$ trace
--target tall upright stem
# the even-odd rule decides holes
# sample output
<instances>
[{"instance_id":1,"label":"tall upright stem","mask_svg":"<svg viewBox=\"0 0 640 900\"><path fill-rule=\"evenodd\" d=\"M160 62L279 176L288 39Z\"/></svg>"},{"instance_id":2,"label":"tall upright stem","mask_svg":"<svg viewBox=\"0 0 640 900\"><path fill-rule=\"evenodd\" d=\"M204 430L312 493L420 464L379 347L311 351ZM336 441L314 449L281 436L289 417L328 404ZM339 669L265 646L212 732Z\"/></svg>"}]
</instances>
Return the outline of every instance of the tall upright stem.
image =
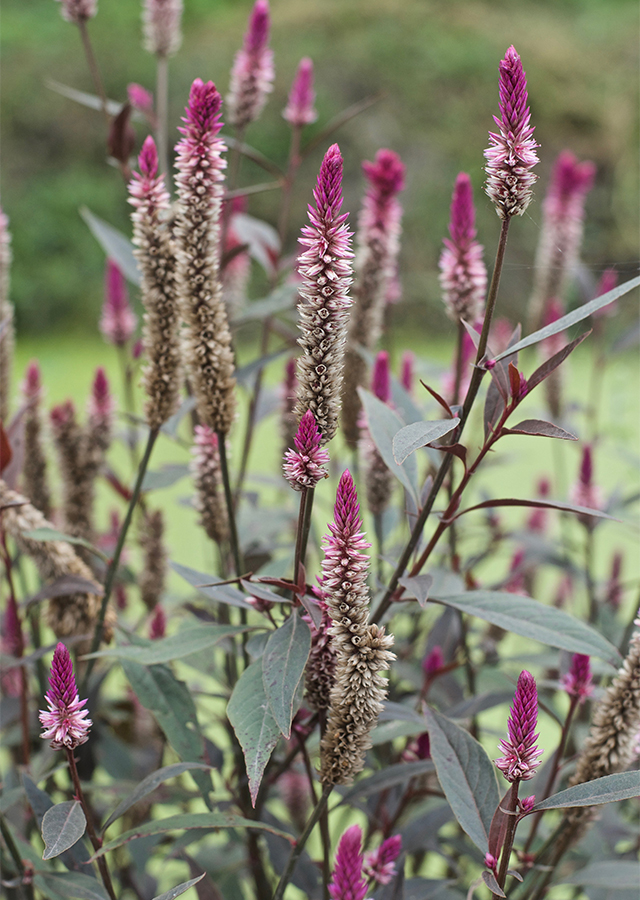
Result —
<instances>
[{"instance_id":1,"label":"tall upright stem","mask_svg":"<svg viewBox=\"0 0 640 900\"><path fill-rule=\"evenodd\" d=\"M302 536L303 534L307 503L310 489L303 485L300 495L299 513L296 534L296 541L294 557L293 578L294 584L298 582L299 569L301 561Z\"/></svg>"},{"instance_id":2,"label":"tall upright stem","mask_svg":"<svg viewBox=\"0 0 640 900\"><path fill-rule=\"evenodd\" d=\"M229 522L229 529L231 550L233 558L236 576L240 577L243 572L236 524L234 504L230 480L230 476L226 451L226 435L221 432L217 432L218 446L222 479Z\"/></svg>"},{"instance_id":3,"label":"tall upright stem","mask_svg":"<svg viewBox=\"0 0 640 900\"><path fill-rule=\"evenodd\" d=\"M156 139L160 173L165 173L165 183L167 190L171 191L171 179L169 175L168 152L168 61L167 55L157 55L156 82Z\"/></svg>"},{"instance_id":4,"label":"tall upright stem","mask_svg":"<svg viewBox=\"0 0 640 900\"><path fill-rule=\"evenodd\" d=\"M87 62L94 85L96 91L100 99L103 114L108 128L110 121L106 95L102 81L98 65L93 50L87 27L87 22L83 19L79 19L78 26Z\"/></svg>"},{"instance_id":5,"label":"tall upright stem","mask_svg":"<svg viewBox=\"0 0 640 900\"><path fill-rule=\"evenodd\" d=\"M333 786L329 785L325 785L321 796L308 821L302 834L295 845L292 849L285 869L281 877L275 892L273 896L273 900L283 900L285 890L290 880L297 862L300 857L309 837L327 805Z\"/></svg>"},{"instance_id":6,"label":"tall upright stem","mask_svg":"<svg viewBox=\"0 0 640 900\"><path fill-rule=\"evenodd\" d=\"M500 867L497 879L499 886L503 889L506 880L508 868L514 840L517 821L516 815L519 785L519 780L515 780L512 784L507 803L507 808L508 812L505 838L500 863ZM492 893L493 900L498 900L499 895Z\"/></svg>"},{"instance_id":7,"label":"tall upright stem","mask_svg":"<svg viewBox=\"0 0 640 900\"><path fill-rule=\"evenodd\" d=\"M467 421L485 371L478 365L485 355L489 332L497 297L501 273L504 261L510 219L503 219L501 225L501 229L491 283L488 296L484 321L476 356L476 363L461 415L456 437L459 440ZM391 604L399 582L409 562L420 539L427 519L452 464L453 454L445 454L424 506L418 517L410 538L392 577L386 592L372 618L373 623L379 621Z\"/></svg>"}]
</instances>

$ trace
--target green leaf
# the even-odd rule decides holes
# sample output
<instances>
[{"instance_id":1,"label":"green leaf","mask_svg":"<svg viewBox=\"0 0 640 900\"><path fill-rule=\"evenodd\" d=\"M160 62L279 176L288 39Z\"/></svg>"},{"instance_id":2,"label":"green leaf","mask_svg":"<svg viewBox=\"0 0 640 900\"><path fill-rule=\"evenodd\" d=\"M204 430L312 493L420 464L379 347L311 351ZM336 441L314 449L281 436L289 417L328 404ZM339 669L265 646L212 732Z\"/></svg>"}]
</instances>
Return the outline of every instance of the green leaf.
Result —
<instances>
[{"instance_id":1,"label":"green leaf","mask_svg":"<svg viewBox=\"0 0 640 900\"><path fill-rule=\"evenodd\" d=\"M22 780L27 800L33 811L39 829L41 830L44 816L48 810L53 807L54 803L46 792L39 789L34 781L27 775L23 773ZM59 860L69 869L73 870L82 869L89 860L89 853L84 842L77 842L74 846L60 855Z\"/></svg>"},{"instance_id":2,"label":"green leaf","mask_svg":"<svg viewBox=\"0 0 640 900\"><path fill-rule=\"evenodd\" d=\"M459 824L484 855L488 850L488 836L492 818L500 800L500 796L494 765L481 745L466 731L450 720L427 707L425 714L427 720L431 753L440 784Z\"/></svg>"},{"instance_id":3,"label":"green leaf","mask_svg":"<svg viewBox=\"0 0 640 900\"><path fill-rule=\"evenodd\" d=\"M284 838L291 844L295 843L294 837L290 834L263 822L220 812L210 812L208 813L184 814L175 815L164 819L151 821L121 834L116 838L102 846L91 859L94 860L119 847L135 839L152 835L162 834L177 830L236 828L249 828L266 831Z\"/></svg>"},{"instance_id":4,"label":"green leaf","mask_svg":"<svg viewBox=\"0 0 640 900\"><path fill-rule=\"evenodd\" d=\"M414 452L451 432L458 426L460 420L456 418L443 420L416 422L403 427L393 438L393 454L395 462L400 466Z\"/></svg>"},{"instance_id":5,"label":"green leaf","mask_svg":"<svg viewBox=\"0 0 640 900\"><path fill-rule=\"evenodd\" d=\"M598 310L603 308L629 292L640 285L640 277L636 277L579 307L566 315L541 329L529 335L511 347L496 356L494 360L498 361L509 355L538 343L546 338L559 333L571 326L587 318Z\"/></svg>"},{"instance_id":6,"label":"green leaf","mask_svg":"<svg viewBox=\"0 0 640 900\"><path fill-rule=\"evenodd\" d=\"M254 806L265 768L280 735L280 729L271 711L264 688L262 664L262 656L245 670L235 686L227 708L227 714L243 751L252 802Z\"/></svg>"},{"instance_id":7,"label":"green leaf","mask_svg":"<svg viewBox=\"0 0 640 900\"><path fill-rule=\"evenodd\" d=\"M43 817L41 831L45 846L45 850L43 854L43 860L48 860L56 857L76 844L84 834L86 829L86 819L79 800L62 802L47 810Z\"/></svg>"},{"instance_id":8,"label":"green leaf","mask_svg":"<svg viewBox=\"0 0 640 900\"><path fill-rule=\"evenodd\" d=\"M102 884L94 878L79 872L57 873L38 873L36 878L44 883L35 885L41 890L49 890L64 897L79 898L79 900L108 900L108 896Z\"/></svg>"},{"instance_id":9,"label":"green leaf","mask_svg":"<svg viewBox=\"0 0 640 900\"><path fill-rule=\"evenodd\" d=\"M356 798L369 797L389 788L405 782L410 779L433 771L435 762L431 759L395 764L359 781L343 795L341 803L347 803ZM422 726L426 729L426 722Z\"/></svg>"},{"instance_id":10,"label":"green leaf","mask_svg":"<svg viewBox=\"0 0 640 900\"><path fill-rule=\"evenodd\" d=\"M164 663L185 657L216 645L225 638L254 629L249 626L213 625L203 624L186 628L174 635L149 642L143 646L137 645L122 645L87 655L81 658L102 657L124 659L146 666Z\"/></svg>"},{"instance_id":11,"label":"green leaf","mask_svg":"<svg viewBox=\"0 0 640 900\"><path fill-rule=\"evenodd\" d=\"M179 564L175 562L170 562L170 567L179 575L206 597L213 600L242 608L249 609L253 608L246 600L244 595L230 584L218 584L221 580L209 575Z\"/></svg>"},{"instance_id":12,"label":"green leaf","mask_svg":"<svg viewBox=\"0 0 640 900\"><path fill-rule=\"evenodd\" d=\"M192 695L185 683L176 679L169 668L163 665L144 666L129 660L122 660L123 668L136 695L143 706L152 711L160 727L168 740L183 761L202 762L204 744L197 718L196 710ZM210 773L198 769L191 771L191 776L198 786L208 807L212 808L209 795L213 788Z\"/></svg>"},{"instance_id":13,"label":"green leaf","mask_svg":"<svg viewBox=\"0 0 640 900\"><path fill-rule=\"evenodd\" d=\"M429 596L429 592L433 584L433 577L428 574L421 574L413 577L407 576L399 579L399 583L409 594L414 596L423 609L426 605Z\"/></svg>"},{"instance_id":14,"label":"green leaf","mask_svg":"<svg viewBox=\"0 0 640 900\"><path fill-rule=\"evenodd\" d=\"M637 862L630 860L622 860L618 859L592 863L558 883L565 884L575 884L583 886L589 886L606 888L610 890L619 889L637 889L640 885L640 873Z\"/></svg>"},{"instance_id":15,"label":"green leaf","mask_svg":"<svg viewBox=\"0 0 640 900\"><path fill-rule=\"evenodd\" d=\"M184 882L165 892L157 896L152 900L175 900L175 898L184 893L200 881L206 874L204 871L202 874L195 878L188 881Z\"/></svg>"},{"instance_id":16,"label":"green leaf","mask_svg":"<svg viewBox=\"0 0 640 900\"><path fill-rule=\"evenodd\" d=\"M262 657L263 686L270 710L284 738L290 739L294 698L305 669L311 646L311 635L309 627L295 610L285 621L283 625L271 634Z\"/></svg>"},{"instance_id":17,"label":"green leaf","mask_svg":"<svg viewBox=\"0 0 640 900\"><path fill-rule=\"evenodd\" d=\"M492 623L506 630L522 636L569 652L594 656L614 663L621 659L617 649L593 628L558 609L541 603L531 598L505 592L489 591L470 591L462 594L449 596L431 596L430 600L455 608L462 612Z\"/></svg>"},{"instance_id":18,"label":"green leaf","mask_svg":"<svg viewBox=\"0 0 640 900\"><path fill-rule=\"evenodd\" d=\"M558 793L536 804L531 812L541 810L592 806L640 796L640 771L632 771L604 776L595 780L574 786Z\"/></svg>"},{"instance_id":19,"label":"green leaf","mask_svg":"<svg viewBox=\"0 0 640 900\"><path fill-rule=\"evenodd\" d=\"M166 766L152 773L141 781L129 795L124 799L120 803L108 818L102 829L103 834L111 824L119 818L140 800L156 789L160 784L189 770L198 769L208 770L212 768L204 763L194 762L182 762Z\"/></svg>"},{"instance_id":20,"label":"green leaf","mask_svg":"<svg viewBox=\"0 0 640 900\"><path fill-rule=\"evenodd\" d=\"M23 533L25 537L33 540L45 542L50 541L63 541L67 543L83 546L102 559L106 559L106 556L89 542L82 538L71 536L50 527L40 527Z\"/></svg>"},{"instance_id":21,"label":"green leaf","mask_svg":"<svg viewBox=\"0 0 640 900\"><path fill-rule=\"evenodd\" d=\"M396 464L393 451L393 437L405 426L397 413L371 393L359 387L358 392L366 414L368 427L373 441L385 464L391 472L411 494L417 505L419 505L419 495L417 463L415 457L411 456L401 465Z\"/></svg>"},{"instance_id":22,"label":"green leaf","mask_svg":"<svg viewBox=\"0 0 640 900\"><path fill-rule=\"evenodd\" d=\"M107 256L113 260L126 278L135 286L139 286L141 281L140 275L133 252L133 245L127 236L94 214L86 207L80 207L80 214Z\"/></svg>"},{"instance_id":23,"label":"green leaf","mask_svg":"<svg viewBox=\"0 0 640 900\"><path fill-rule=\"evenodd\" d=\"M173 485L189 473L189 467L185 464L165 464L157 471L148 470L145 474L142 486L142 491L147 491L165 488Z\"/></svg>"},{"instance_id":24,"label":"green leaf","mask_svg":"<svg viewBox=\"0 0 640 900\"><path fill-rule=\"evenodd\" d=\"M266 318L277 313L294 308L297 295L297 290L295 286L283 286L275 291L266 298L249 303L243 311L238 319L234 320L235 325L254 320L262 321Z\"/></svg>"}]
</instances>

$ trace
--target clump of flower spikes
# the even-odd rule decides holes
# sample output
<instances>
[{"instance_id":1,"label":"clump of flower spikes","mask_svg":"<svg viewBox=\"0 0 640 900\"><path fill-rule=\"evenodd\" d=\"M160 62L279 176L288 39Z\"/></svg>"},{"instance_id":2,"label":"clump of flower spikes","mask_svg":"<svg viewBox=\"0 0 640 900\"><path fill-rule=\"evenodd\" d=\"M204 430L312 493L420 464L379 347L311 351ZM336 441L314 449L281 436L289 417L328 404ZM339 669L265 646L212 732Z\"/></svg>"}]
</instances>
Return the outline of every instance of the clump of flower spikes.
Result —
<instances>
[{"instance_id":1,"label":"clump of flower spikes","mask_svg":"<svg viewBox=\"0 0 640 900\"><path fill-rule=\"evenodd\" d=\"M450 237L443 240L445 247L440 257L440 281L443 292L443 300L449 316L455 321L465 320L471 325L482 316L487 286L487 273L483 258L483 247L476 241L475 214L471 181L467 173L461 173L457 176L451 204L449 229Z\"/></svg>"},{"instance_id":2,"label":"clump of flower spikes","mask_svg":"<svg viewBox=\"0 0 640 900\"><path fill-rule=\"evenodd\" d=\"M300 420L307 410L312 410L322 437L322 444L328 443L337 431L342 389L344 350L350 303L348 292L351 280L353 254L350 248L350 233L346 224L346 214L340 214L342 203L342 159L338 145L334 144L326 152L314 191L315 207L308 207L310 224L304 227L299 242L306 249L298 259L298 270L301 277L299 313L301 335L298 341L304 352L298 357L297 370L298 387L296 413Z\"/></svg>"},{"instance_id":3,"label":"clump of flower spikes","mask_svg":"<svg viewBox=\"0 0 640 900\"><path fill-rule=\"evenodd\" d=\"M268 0L256 0L249 21L242 48L236 54L231 73L230 88L226 102L228 123L241 130L258 118L266 103L268 95L272 90L274 77L273 52L268 46L270 23Z\"/></svg>"},{"instance_id":4,"label":"clump of flower spikes","mask_svg":"<svg viewBox=\"0 0 640 900\"><path fill-rule=\"evenodd\" d=\"M328 473L324 467L329 461L329 454L327 450L321 447L321 436L314 416L310 409L301 418L297 433L294 438L294 448L289 448L285 454L283 468L284 476L294 490L299 491L308 488L314 488L320 480L328 477Z\"/></svg>"},{"instance_id":5,"label":"clump of flower spikes","mask_svg":"<svg viewBox=\"0 0 640 900\"><path fill-rule=\"evenodd\" d=\"M509 782L531 779L540 763L541 753L535 743L539 735L535 733L537 721L538 698L535 680L531 674L524 669L519 676L508 722L508 739L501 741L499 747L504 755L494 762Z\"/></svg>"},{"instance_id":6,"label":"clump of flower spikes","mask_svg":"<svg viewBox=\"0 0 640 900\"><path fill-rule=\"evenodd\" d=\"M179 328L180 321L175 270L176 264L175 251L166 220L170 206L170 199L162 175L158 175L158 156L153 138L149 136L145 140L139 158L140 174L134 173L129 185L130 202L135 209L132 215L134 252L141 272L141 296L145 311L143 333L144 356L147 362L143 371L143 381L146 394L145 415L150 428L156 430L178 409L181 366Z\"/></svg>"},{"instance_id":7,"label":"clump of flower spikes","mask_svg":"<svg viewBox=\"0 0 640 900\"><path fill-rule=\"evenodd\" d=\"M81 701L78 693L69 652L64 643L58 643L54 653L50 672L49 689L45 696L48 706L47 710L40 711L39 718L43 727L42 738L50 741L50 746L55 749L73 749L85 743L88 739L92 721L88 718L88 711L83 708L87 703L86 699Z\"/></svg>"},{"instance_id":8,"label":"clump of flower spikes","mask_svg":"<svg viewBox=\"0 0 640 900\"><path fill-rule=\"evenodd\" d=\"M394 637L385 634L384 629L368 622L369 608L369 595L366 582L369 563L365 550L369 547L360 531L361 521L356 490L349 470L342 475L338 488L333 522L329 524L329 533L324 542L323 578L321 588L332 622L330 630L333 648L336 654L335 679L331 693L327 728L321 744L321 781L324 785L347 784L364 767L365 753L371 744L369 735L377 720L386 692L386 680L380 674L395 657L390 651Z\"/></svg>"},{"instance_id":9,"label":"clump of flower spikes","mask_svg":"<svg viewBox=\"0 0 640 900\"><path fill-rule=\"evenodd\" d=\"M532 188L538 177L531 171L539 161L536 151L537 145L533 138L534 127L530 125L526 76L520 58L512 45L500 63L499 92L500 118L494 117L500 133L489 133L490 146L484 153L487 163L485 171L487 175L485 189L500 218L505 219L524 213L532 199Z\"/></svg>"},{"instance_id":10,"label":"clump of flower spikes","mask_svg":"<svg viewBox=\"0 0 640 900\"><path fill-rule=\"evenodd\" d=\"M219 274L220 217L223 191L223 174L226 164L221 155L226 148L218 134L222 126L220 115L221 98L213 83L196 79L192 85L184 123L180 130L184 136L176 147L177 155L179 210L175 232L177 253L177 280L182 316L186 325L184 353L189 365L189 378L201 420L215 431L224 434L229 431L235 415L234 366L230 332L223 300Z\"/></svg>"}]
</instances>

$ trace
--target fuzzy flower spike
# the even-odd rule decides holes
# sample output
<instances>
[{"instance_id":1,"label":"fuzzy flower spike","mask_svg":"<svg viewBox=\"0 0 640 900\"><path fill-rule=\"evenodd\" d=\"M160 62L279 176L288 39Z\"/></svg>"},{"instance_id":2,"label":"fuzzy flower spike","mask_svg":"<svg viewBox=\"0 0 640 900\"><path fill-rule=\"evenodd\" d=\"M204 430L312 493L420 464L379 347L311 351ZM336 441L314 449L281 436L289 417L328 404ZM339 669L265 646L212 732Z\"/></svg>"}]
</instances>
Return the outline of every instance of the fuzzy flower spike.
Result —
<instances>
[{"instance_id":1,"label":"fuzzy flower spike","mask_svg":"<svg viewBox=\"0 0 640 900\"><path fill-rule=\"evenodd\" d=\"M41 737L46 740L50 740L50 746L55 749L72 749L87 742L92 721L87 718L88 712L84 707L87 701L79 698L69 652L64 644L58 642L52 661L49 684L49 691L44 695L48 705L48 711L40 711L39 718L44 730Z\"/></svg>"},{"instance_id":2,"label":"fuzzy flower spike","mask_svg":"<svg viewBox=\"0 0 640 900\"><path fill-rule=\"evenodd\" d=\"M219 275L220 218L226 162L221 155L227 147L218 135L222 125L220 114L221 98L213 83L196 79L192 85L181 132L184 136L177 146L178 191L180 204L176 230L177 250L177 280L183 318L186 324L185 357L188 361L190 382L196 399L199 417L214 431L225 434L229 431L235 414L234 365L230 334Z\"/></svg>"},{"instance_id":3,"label":"fuzzy flower spike","mask_svg":"<svg viewBox=\"0 0 640 900\"><path fill-rule=\"evenodd\" d=\"M268 95L272 90L274 77L273 52L268 46L270 23L268 0L256 0L244 38L243 46L236 54L231 74L230 89L226 99L228 123L241 130L258 118L266 103Z\"/></svg>"},{"instance_id":4,"label":"fuzzy flower spike","mask_svg":"<svg viewBox=\"0 0 640 900\"><path fill-rule=\"evenodd\" d=\"M449 227L450 239L445 238L443 242L445 246L439 261L441 286L443 291L443 299L449 316L455 321L463 319L471 324L475 323L482 315L487 285L487 273L483 258L483 247L476 241L475 214L471 181L467 173L460 173L456 179L451 206L451 217Z\"/></svg>"},{"instance_id":5,"label":"fuzzy flower spike","mask_svg":"<svg viewBox=\"0 0 640 900\"><path fill-rule=\"evenodd\" d=\"M532 198L532 187L538 177L531 170L539 161L536 151L537 145L533 138L534 127L530 125L526 76L520 58L515 49L511 45L500 64L499 99L501 118L494 117L500 133L489 133L491 146L483 152L487 161L486 169L487 177L485 188L487 194L493 203L500 218L505 219L524 213Z\"/></svg>"},{"instance_id":6,"label":"fuzzy flower spike","mask_svg":"<svg viewBox=\"0 0 640 900\"><path fill-rule=\"evenodd\" d=\"M144 42L144 48L150 52L162 57L167 57L174 54L179 49L182 39L180 28L183 9L183 0L144 0L142 13Z\"/></svg>"},{"instance_id":7,"label":"fuzzy flower spike","mask_svg":"<svg viewBox=\"0 0 640 900\"><path fill-rule=\"evenodd\" d=\"M508 740L501 741L499 747L505 755L494 762L509 782L531 779L540 763L541 753L535 743L538 737L535 731L537 720L537 712L538 704L536 682L532 675L525 670L520 673L508 723Z\"/></svg>"},{"instance_id":8,"label":"fuzzy flower spike","mask_svg":"<svg viewBox=\"0 0 640 900\"><path fill-rule=\"evenodd\" d=\"M335 434L338 426L346 334L351 303L348 292L351 282L352 266L351 235L346 224L347 214L341 214L343 162L338 145L334 144L327 150L314 191L315 207L308 206L310 224L304 227L299 242L306 249L298 259L298 270L302 280L299 305L301 337L297 340L303 349L297 367L298 387L296 413L300 419L309 408L313 413L322 436L321 444L327 444Z\"/></svg>"},{"instance_id":9,"label":"fuzzy flower spike","mask_svg":"<svg viewBox=\"0 0 640 900\"><path fill-rule=\"evenodd\" d=\"M285 454L283 469L285 477L294 490L300 491L304 488L312 488L322 479L328 477L328 473L323 467L329 460L329 452L320 447L321 436L311 409L307 411L301 419L297 433L294 438L295 449L288 449Z\"/></svg>"},{"instance_id":10,"label":"fuzzy flower spike","mask_svg":"<svg viewBox=\"0 0 640 900\"><path fill-rule=\"evenodd\" d=\"M79 25L96 16L97 10L97 0L59 0L61 3L61 15L67 21Z\"/></svg>"}]
</instances>

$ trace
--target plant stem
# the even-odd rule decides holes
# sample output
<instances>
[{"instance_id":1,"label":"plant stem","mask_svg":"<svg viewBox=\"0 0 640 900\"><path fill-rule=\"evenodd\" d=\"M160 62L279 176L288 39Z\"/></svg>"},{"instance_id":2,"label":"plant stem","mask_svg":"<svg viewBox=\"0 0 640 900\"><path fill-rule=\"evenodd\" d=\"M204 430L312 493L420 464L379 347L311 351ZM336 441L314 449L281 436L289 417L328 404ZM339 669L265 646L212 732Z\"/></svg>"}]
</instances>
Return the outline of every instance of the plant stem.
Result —
<instances>
[{"instance_id":1,"label":"plant stem","mask_svg":"<svg viewBox=\"0 0 640 900\"><path fill-rule=\"evenodd\" d=\"M235 516L234 502L231 488L230 477L226 448L226 435L220 431L215 433L217 434L221 473L222 477L226 505L229 522L229 529L231 550L233 558L236 576L240 577L243 573Z\"/></svg>"},{"instance_id":2,"label":"plant stem","mask_svg":"<svg viewBox=\"0 0 640 900\"><path fill-rule=\"evenodd\" d=\"M0 832L15 864L18 874L24 878L25 872L25 867L20 854L6 820L4 814L0 811ZM34 894L32 884L28 882L21 885L25 891L29 900L33 900Z\"/></svg>"},{"instance_id":3,"label":"plant stem","mask_svg":"<svg viewBox=\"0 0 640 900\"><path fill-rule=\"evenodd\" d=\"M470 412L478 392L484 372L478 365L485 355L490 327L496 302L501 273L504 261L510 219L503 219L501 225L501 229L483 325L476 356L476 363L463 407L456 435L458 441L468 420ZM418 517L410 538L392 577L386 592L372 618L371 622L378 622L391 604L401 578L422 535L424 526L451 466L453 454L446 454L437 473L424 506Z\"/></svg>"},{"instance_id":4,"label":"plant stem","mask_svg":"<svg viewBox=\"0 0 640 900\"><path fill-rule=\"evenodd\" d=\"M168 152L168 60L167 56L158 54L157 58L156 79L156 111L157 115L156 136L159 164L159 172L164 173L166 190L171 191L171 179L169 175Z\"/></svg>"},{"instance_id":5,"label":"plant stem","mask_svg":"<svg viewBox=\"0 0 640 900\"><path fill-rule=\"evenodd\" d=\"M128 416L127 429L127 441L130 451L133 469L137 470L139 463L137 452L137 430L133 418L135 415L135 405L131 370L128 357L128 345L122 345L118 347L118 352L121 368L125 409Z\"/></svg>"},{"instance_id":6,"label":"plant stem","mask_svg":"<svg viewBox=\"0 0 640 900\"><path fill-rule=\"evenodd\" d=\"M291 851L287 864L278 884L275 892L273 896L273 900L283 900L285 890L290 880L297 862L300 857L308 839L319 820L324 810L327 806L329 797L333 788L333 785L325 785L321 796L308 821L302 834Z\"/></svg>"},{"instance_id":7,"label":"plant stem","mask_svg":"<svg viewBox=\"0 0 640 900\"><path fill-rule=\"evenodd\" d=\"M136 480L125 518L121 527L113 557L107 569L104 586L104 594L89 653L95 653L100 645L107 608L117 572L121 555L137 502L140 495L143 481L155 442L159 433L159 429L151 429L149 435L143 457L140 463ZM89 678L95 663L95 657L89 659L82 686L81 694L85 693Z\"/></svg>"},{"instance_id":8,"label":"plant stem","mask_svg":"<svg viewBox=\"0 0 640 900\"><path fill-rule=\"evenodd\" d=\"M298 583L299 568L302 561L301 555L302 541L302 535L303 535L307 504L309 497L310 490L313 491L313 488L310 489L303 485L300 495L300 500L298 521L296 533L296 541L294 558L293 577L294 584Z\"/></svg>"},{"instance_id":9,"label":"plant stem","mask_svg":"<svg viewBox=\"0 0 640 900\"><path fill-rule=\"evenodd\" d=\"M87 62L96 91L100 99L102 110L108 128L110 121L106 96L99 69L93 50L87 27L87 23L83 18L77 22Z\"/></svg>"},{"instance_id":10,"label":"plant stem","mask_svg":"<svg viewBox=\"0 0 640 900\"><path fill-rule=\"evenodd\" d=\"M67 747L66 751L69 768L75 792L76 798L80 803L85 815L87 831L92 845L96 852L102 847L102 841L96 832L93 820L93 813L88 804L83 794L78 774L74 756L73 749ZM112 883L105 856L101 856L97 860L99 870L106 890L112 900L117 900Z\"/></svg>"},{"instance_id":11,"label":"plant stem","mask_svg":"<svg viewBox=\"0 0 640 900\"><path fill-rule=\"evenodd\" d=\"M592 567L594 551L594 529L590 526L586 528L585 549L585 574L587 591L589 606L589 621L591 625L595 624L598 618L598 604Z\"/></svg>"},{"instance_id":12,"label":"plant stem","mask_svg":"<svg viewBox=\"0 0 640 900\"><path fill-rule=\"evenodd\" d=\"M286 238L286 234L291 202L291 194L296 175L301 162L300 149L301 127L294 124L292 130L288 166L284 182L281 201L281 206L278 221L278 234L280 239L281 251Z\"/></svg>"},{"instance_id":13,"label":"plant stem","mask_svg":"<svg viewBox=\"0 0 640 900\"><path fill-rule=\"evenodd\" d=\"M315 494L315 488L310 488L308 492L305 509L305 513L302 530L300 550L300 562L304 565L305 561L308 541L310 531L313 505Z\"/></svg>"},{"instance_id":14,"label":"plant stem","mask_svg":"<svg viewBox=\"0 0 640 900\"><path fill-rule=\"evenodd\" d=\"M497 880L501 888L504 888L505 883L516 830L517 820L516 814L519 784L519 780L515 780L512 784L507 806L508 812L506 831L505 837ZM492 893L493 900L498 900L498 894Z\"/></svg>"}]
</instances>

